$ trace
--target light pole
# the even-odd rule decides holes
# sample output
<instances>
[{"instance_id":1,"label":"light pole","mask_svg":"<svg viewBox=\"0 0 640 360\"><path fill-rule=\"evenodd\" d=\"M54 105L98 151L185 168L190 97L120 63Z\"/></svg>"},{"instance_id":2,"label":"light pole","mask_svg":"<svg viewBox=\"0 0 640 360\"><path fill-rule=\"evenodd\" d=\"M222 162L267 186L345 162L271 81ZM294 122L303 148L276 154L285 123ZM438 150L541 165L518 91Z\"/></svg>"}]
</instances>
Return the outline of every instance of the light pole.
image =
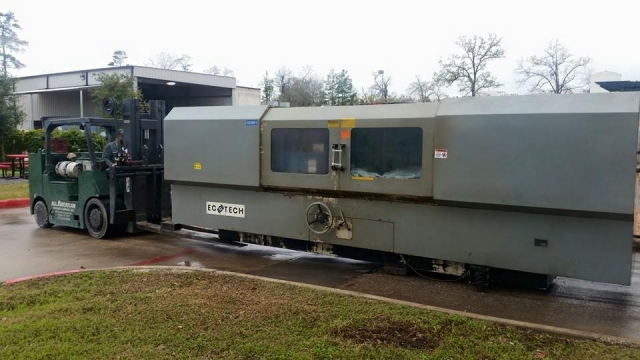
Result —
<instances>
[{"instance_id":1,"label":"light pole","mask_svg":"<svg viewBox=\"0 0 640 360\"><path fill-rule=\"evenodd\" d=\"M381 75L381 82L380 87L385 104L387 101L387 95L386 86L384 82L384 70L378 70L378 74Z\"/></svg>"}]
</instances>

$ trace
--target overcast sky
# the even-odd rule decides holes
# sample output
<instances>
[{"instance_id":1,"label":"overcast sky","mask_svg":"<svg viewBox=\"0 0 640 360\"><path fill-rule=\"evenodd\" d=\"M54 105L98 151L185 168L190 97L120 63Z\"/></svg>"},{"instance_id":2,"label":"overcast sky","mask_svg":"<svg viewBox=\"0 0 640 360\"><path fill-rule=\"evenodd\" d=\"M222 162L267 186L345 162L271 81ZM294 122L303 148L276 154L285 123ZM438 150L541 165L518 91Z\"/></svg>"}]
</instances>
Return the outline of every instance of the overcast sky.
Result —
<instances>
[{"instance_id":1,"label":"overcast sky","mask_svg":"<svg viewBox=\"0 0 640 360\"><path fill-rule=\"evenodd\" d=\"M201 71L214 65L232 68L241 86L257 86L265 71L273 72L284 65L297 72L305 65L311 65L323 78L331 68L348 70L359 90L372 84L372 72L382 69L391 77L390 91L403 93L418 73L428 79L437 68L438 59L456 50L455 41L461 35L497 33L503 40L506 58L492 62L489 68L506 87L501 90L523 93L527 88L516 88L513 71L520 57L541 53L550 40L557 39L573 53L593 57L592 68L596 71L608 70L622 73L622 80L640 80L639 14L640 1L568 1L564 0L508 1L402 1L350 1L346 0L300 1L133 1L52 1L2 0L0 12L14 12L23 29L19 35L30 43L26 52L18 56L27 67L15 73L20 76L103 67L107 65L114 50L126 50L131 64L142 65L160 51L192 56L193 71Z\"/></svg>"}]
</instances>

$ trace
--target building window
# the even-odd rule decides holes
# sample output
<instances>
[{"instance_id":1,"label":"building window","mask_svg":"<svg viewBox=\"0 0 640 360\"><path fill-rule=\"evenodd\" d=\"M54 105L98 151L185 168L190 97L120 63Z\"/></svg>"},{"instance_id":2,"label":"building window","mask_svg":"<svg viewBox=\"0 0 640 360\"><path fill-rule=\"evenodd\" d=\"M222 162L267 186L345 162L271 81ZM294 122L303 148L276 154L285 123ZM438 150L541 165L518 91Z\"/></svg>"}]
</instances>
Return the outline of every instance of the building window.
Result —
<instances>
[{"instance_id":1,"label":"building window","mask_svg":"<svg viewBox=\"0 0 640 360\"><path fill-rule=\"evenodd\" d=\"M318 128L282 128L271 130L271 171L276 172L311 174L328 174L329 148L329 130Z\"/></svg>"},{"instance_id":2,"label":"building window","mask_svg":"<svg viewBox=\"0 0 640 360\"><path fill-rule=\"evenodd\" d=\"M422 176L423 132L421 128L413 128L403 127L401 128L355 128L351 130L351 141L350 160L352 176L394 179L418 179Z\"/></svg>"}]
</instances>

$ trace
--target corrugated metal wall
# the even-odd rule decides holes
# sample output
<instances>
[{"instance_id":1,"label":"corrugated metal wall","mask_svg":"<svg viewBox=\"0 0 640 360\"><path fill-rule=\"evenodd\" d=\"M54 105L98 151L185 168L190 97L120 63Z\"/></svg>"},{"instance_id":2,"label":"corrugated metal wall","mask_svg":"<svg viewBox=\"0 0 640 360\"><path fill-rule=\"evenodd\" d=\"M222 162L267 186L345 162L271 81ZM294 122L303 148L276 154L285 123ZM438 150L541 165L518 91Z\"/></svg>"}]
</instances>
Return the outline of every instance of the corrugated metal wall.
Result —
<instances>
[{"instance_id":1,"label":"corrugated metal wall","mask_svg":"<svg viewBox=\"0 0 640 360\"><path fill-rule=\"evenodd\" d=\"M21 79L16 83L16 92L20 92L25 91L46 89L47 81L45 76L39 76L37 77L33 77L29 78Z\"/></svg>"},{"instance_id":2,"label":"corrugated metal wall","mask_svg":"<svg viewBox=\"0 0 640 360\"><path fill-rule=\"evenodd\" d=\"M19 102L20 100L20 105L22 109L25 113L25 117L23 123L19 125L20 130L21 129L26 130L32 129L33 124L31 120L32 118L32 114L30 105L31 97L30 95L25 95L21 96L18 96Z\"/></svg>"},{"instance_id":3,"label":"corrugated metal wall","mask_svg":"<svg viewBox=\"0 0 640 360\"><path fill-rule=\"evenodd\" d=\"M234 101L233 105L238 106L257 105L261 105L261 89L238 87L233 90L234 92Z\"/></svg>"},{"instance_id":4,"label":"corrugated metal wall","mask_svg":"<svg viewBox=\"0 0 640 360\"><path fill-rule=\"evenodd\" d=\"M23 95L23 110L26 114L26 119L22 126L23 129L32 129L34 121L38 121L45 117L63 116L76 117L80 117L80 98L79 91L63 91L59 92L45 93L37 94ZM83 90L83 114L85 117L92 116L100 116L99 105L94 105L88 90Z\"/></svg>"},{"instance_id":5,"label":"corrugated metal wall","mask_svg":"<svg viewBox=\"0 0 640 360\"><path fill-rule=\"evenodd\" d=\"M20 79L15 87L17 92L51 89L74 87L89 85L98 85L98 81L96 80L96 76L101 73L111 74L112 73L131 74L133 68L127 67L129 68L101 69L97 69L93 71L80 71L65 73L45 75L25 78Z\"/></svg>"}]
</instances>

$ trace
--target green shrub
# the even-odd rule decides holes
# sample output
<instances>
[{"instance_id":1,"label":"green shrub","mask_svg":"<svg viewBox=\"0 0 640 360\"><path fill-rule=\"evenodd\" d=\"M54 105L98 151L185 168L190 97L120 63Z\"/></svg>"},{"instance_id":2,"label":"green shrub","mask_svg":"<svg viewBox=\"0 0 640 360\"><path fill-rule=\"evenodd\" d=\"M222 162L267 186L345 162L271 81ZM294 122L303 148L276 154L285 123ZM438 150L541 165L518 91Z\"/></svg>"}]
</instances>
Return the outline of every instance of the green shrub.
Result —
<instances>
[{"instance_id":1,"label":"green shrub","mask_svg":"<svg viewBox=\"0 0 640 360\"><path fill-rule=\"evenodd\" d=\"M44 143L45 135L43 129L35 129L33 130L16 130L10 133L5 137L4 144L6 153L21 153L25 151L32 153L44 148ZM84 152L88 151L85 132L76 127L72 127L66 130L56 129L52 132L52 139L66 139L68 146L68 152ZM92 132L92 137L94 145L94 151L101 152L106 145L107 139L99 134L100 130Z\"/></svg>"},{"instance_id":2,"label":"green shrub","mask_svg":"<svg viewBox=\"0 0 640 360\"><path fill-rule=\"evenodd\" d=\"M30 153L36 152L44 146L44 130L40 129L36 129L32 130L24 131L22 135L23 139L23 146L22 151L26 151Z\"/></svg>"}]
</instances>

